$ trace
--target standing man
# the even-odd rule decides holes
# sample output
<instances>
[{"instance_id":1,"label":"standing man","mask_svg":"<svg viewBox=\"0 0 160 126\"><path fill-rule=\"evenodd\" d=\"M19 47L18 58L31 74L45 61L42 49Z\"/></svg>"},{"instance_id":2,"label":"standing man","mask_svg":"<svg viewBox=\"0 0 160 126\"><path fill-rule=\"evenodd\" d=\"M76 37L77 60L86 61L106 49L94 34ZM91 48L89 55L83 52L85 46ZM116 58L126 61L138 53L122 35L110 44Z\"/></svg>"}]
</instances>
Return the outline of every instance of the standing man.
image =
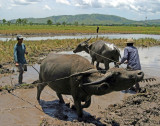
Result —
<instances>
[{"instance_id":1,"label":"standing man","mask_svg":"<svg viewBox=\"0 0 160 126\"><path fill-rule=\"evenodd\" d=\"M127 63L127 69L134 70L141 70L141 66L138 52L137 48L133 46L134 42L133 39L128 39L127 42L124 42L127 44L124 50L124 55L122 59L121 58L121 62L116 63L119 64L119 65L123 63ZM135 87L136 92L139 92L139 83L137 83L136 82Z\"/></svg>"},{"instance_id":2,"label":"standing man","mask_svg":"<svg viewBox=\"0 0 160 126\"><path fill-rule=\"evenodd\" d=\"M26 71L27 71L27 66L25 64L27 63L25 58L25 54L29 54L28 53L26 50L25 44L21 42L23 42L23 36L21 35L17 35L17 44L15 44L14 49L14 59L16 67L18 67L19 71L19 75L18 82L20 84L24 83L22 82L23 78L23 72Z\"/></svg>"},{"instance_id":3,"label":"standing man","mask_svg":"<svg viewBox=\"0 0 160 126\"><path fill-rule=\"evenodd\" d=\"M99 26L97 26L97 34L99 31Z\"/></svg>"}]
</instances>

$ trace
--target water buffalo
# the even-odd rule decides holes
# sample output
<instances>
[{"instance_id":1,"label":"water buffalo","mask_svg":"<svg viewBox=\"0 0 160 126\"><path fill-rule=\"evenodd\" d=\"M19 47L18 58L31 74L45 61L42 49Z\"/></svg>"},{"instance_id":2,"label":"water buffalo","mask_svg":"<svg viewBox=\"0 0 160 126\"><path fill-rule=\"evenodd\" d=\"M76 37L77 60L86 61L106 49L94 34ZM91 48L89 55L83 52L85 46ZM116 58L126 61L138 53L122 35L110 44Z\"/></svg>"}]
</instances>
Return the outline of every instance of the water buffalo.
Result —
<instances>
[{"instance_id":1,"label":"water buffalo","mask_svg":"<svg viewBox=\"0 0 160 126\"><path fill-rule=\"evenodd\" d=\"M137 82L142 80L144 75L142 71L139 70L135 71L128 71L124 69L117 68L113 68L109 70L108 70L106 74L101 74L92 64L91 65L87 59L75 54L70 55L68 54L52 54L47 57L41 64L40 69L39 79L41 83L37 87L37 99L39 102L41 92L46 85L47 85L56 92L59 99L61 103L65 103L62 97L62 94L68 95L72 95L74 102L75 107L77 111L78 117L82 117L83 114L81 109L89 107L91 103L91 96L94 95L103 95L110 92L114 91L118 91L127 89L135 84L135 80ZM85 102L82 105L81 102Z\"/></svg>"},{"instance_id":2,"label":"water buffalo","mask_svg":"<svg viewBox=\"0 0 160 126\"><path fill-rule=\"evenodd\" d=\"M101 40L95 42L90 45L88 45L88 41L91 39L89 39L85 41L80 43L73 52L75 53L79 52L84 51L88 53L89 53L92 58L92 62L91 62L94 66L94 62L97 61L96 68L99 69L100 69L99 67L99 63L104 63L105 67L105 70L108 70L109 68L109 64L110 62L114 62L115 66L117 66L116 63L117 62L119 61L119 57L121 57L119 49L113 44L111 44Z\"/></svg>"}]
</instances>

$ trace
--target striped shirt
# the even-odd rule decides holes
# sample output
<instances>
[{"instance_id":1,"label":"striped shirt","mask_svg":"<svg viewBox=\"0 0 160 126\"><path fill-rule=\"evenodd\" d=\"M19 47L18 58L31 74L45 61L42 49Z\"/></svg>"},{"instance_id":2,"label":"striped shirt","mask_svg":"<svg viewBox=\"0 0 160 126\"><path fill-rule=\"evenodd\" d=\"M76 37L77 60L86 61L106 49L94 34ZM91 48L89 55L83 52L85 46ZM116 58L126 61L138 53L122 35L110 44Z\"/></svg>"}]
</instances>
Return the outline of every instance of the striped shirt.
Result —
<instances>
[{"instance_id":1,"label":"striped shirt","mask_svg":"<svg viewBox=\"0 0 160 126\"><path fill-rule=\"evenodd\" d=\"M132 69L135 70L141 70L141 68L139 56L137 48L133 46L129 46L125 47L124 51L124 55L121 61L121 63L125 63L123 62L127 60L128 62L127 67Z\"/></svg>"}]
</instances>

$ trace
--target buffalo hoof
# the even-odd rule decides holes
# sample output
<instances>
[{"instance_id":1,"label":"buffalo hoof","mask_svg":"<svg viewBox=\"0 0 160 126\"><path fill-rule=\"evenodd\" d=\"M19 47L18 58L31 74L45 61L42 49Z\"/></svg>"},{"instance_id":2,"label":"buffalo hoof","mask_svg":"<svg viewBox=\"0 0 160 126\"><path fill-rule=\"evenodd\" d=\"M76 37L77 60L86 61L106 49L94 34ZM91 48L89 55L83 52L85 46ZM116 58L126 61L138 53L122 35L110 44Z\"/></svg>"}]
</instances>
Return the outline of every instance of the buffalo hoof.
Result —
<instances>
[{"instance_id":1,"label":"buffalo hoof","mask_svg":"<svg viewBox=\"0 0 160 126\"><path fill-rule=\"evenodd\" d=\"M70 107L70 103L66 103L64 104L68 107Z\"/></svg>"},{"instance_id":2,"label":"buffalo hoof","mask_svg":"<svg viewBox=\"0 0 160 126\"><path fill-rule=\"evenodd\" d=\"M85 115L84 117L82 112L81 114L78 114L78 121L81 122L85 120Z\"/></svg>"},{"instance_id":3,"label":"buffalo hoof","mask_svg":"<svg viewBox=\"0 0 160 126\"><path fill-rule=\"evenodd\" d=\"M60 104L64 104L65 102L60 100L59 102Z\"/></svg>"},{"instance_id":4,"label":"buffalo hoof","mask_svg":"<svg viewBox=\"0 0 160 126\"><path fill-rule=\"evenodd\" d=\"M37 99L37 100L40 105L41 100L39 99Z\"/></svg>"},{"instance_id":5,"label":"buffalo hoof","mask_svg":"<svg viewBox=\"0 0 160 126\"><path fill-rule=\"evenodd\" d=\"M76 110L76 108L73 104L71 107L72 110Z\"/></svg>"}]
</instances>

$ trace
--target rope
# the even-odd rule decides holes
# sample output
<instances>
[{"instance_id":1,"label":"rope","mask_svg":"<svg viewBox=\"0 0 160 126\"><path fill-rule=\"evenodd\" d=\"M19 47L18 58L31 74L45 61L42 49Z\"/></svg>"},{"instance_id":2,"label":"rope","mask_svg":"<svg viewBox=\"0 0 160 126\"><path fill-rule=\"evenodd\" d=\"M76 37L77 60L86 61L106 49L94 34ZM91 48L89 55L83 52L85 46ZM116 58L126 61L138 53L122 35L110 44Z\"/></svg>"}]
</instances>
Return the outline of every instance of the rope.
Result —
<instances>
[{"instance_id":1,"label":"rope","mask_svg":"<svg viewBox=\"0 0 160 126\"><path fill-rule=\"evenodd\" d=\"M35 104L32 104L32 103L12 93L10 93L12 96L17 97L19 99L31 105L31 106L44 113L44 111L37 107ZM50 114L50 116L54 116L54 114L53 113L47 112L47 114ZM27 107L21 107L21 108L27 108ZM10 110L13 110L13 109L10 109ZM28 107L29 108L29 107ZM18 108L17 108L18 109Z\"/></svg>"},{"instance_id":2,"label":"rope","mask_svg":"<svg viewBox=\"0 0 160 126\"><path fill-rule=\"evenodd\" d=\"M106 57L95 52L86 47L86 49L87 49L92 52L96 54L97 55L109 60L115 62L119 62L117 61L116 61L107 57ZM121 66L123 69L123 66L119 65L117 66ZM124 62L123 64L125 64ZM106 69L105 71L107 71Z\"/></svg>"},{"instance_id":3,"label":"rope","mask_svg":"<svg viewBox=\"0 0 160 126\"><path fill-rule=\"evenodd\" d=\"M37 109L38 110L42 112L44 112L42 110L37 107L37 106L26 100L16 95L11 92L8 94L12 94L10 95L14 96L23 101L26 102Z\"/></svg>"},{"instance_id":4,"label":"rope","mask_svg":"<svg viewBox=\"0 0 160 126\"><path fill-rule=\"evenodd\" d=\"M32 65L31 64L32 68L34 68L38 73L39 75L39 71Z\"/></svg>"},{"instance_id":5,"label":"rope","mask_svg":"<svg viewBox=\"0 0 160 126\"><path fill-rule=\"evenodd\" d=\"M97 55L109 60L113 61L114 62L119 62L114 60L113 60L104 56L97 53L93 51L88 48L89 50L90 51L96 54Z\"/></svg>"}]
</instances>

